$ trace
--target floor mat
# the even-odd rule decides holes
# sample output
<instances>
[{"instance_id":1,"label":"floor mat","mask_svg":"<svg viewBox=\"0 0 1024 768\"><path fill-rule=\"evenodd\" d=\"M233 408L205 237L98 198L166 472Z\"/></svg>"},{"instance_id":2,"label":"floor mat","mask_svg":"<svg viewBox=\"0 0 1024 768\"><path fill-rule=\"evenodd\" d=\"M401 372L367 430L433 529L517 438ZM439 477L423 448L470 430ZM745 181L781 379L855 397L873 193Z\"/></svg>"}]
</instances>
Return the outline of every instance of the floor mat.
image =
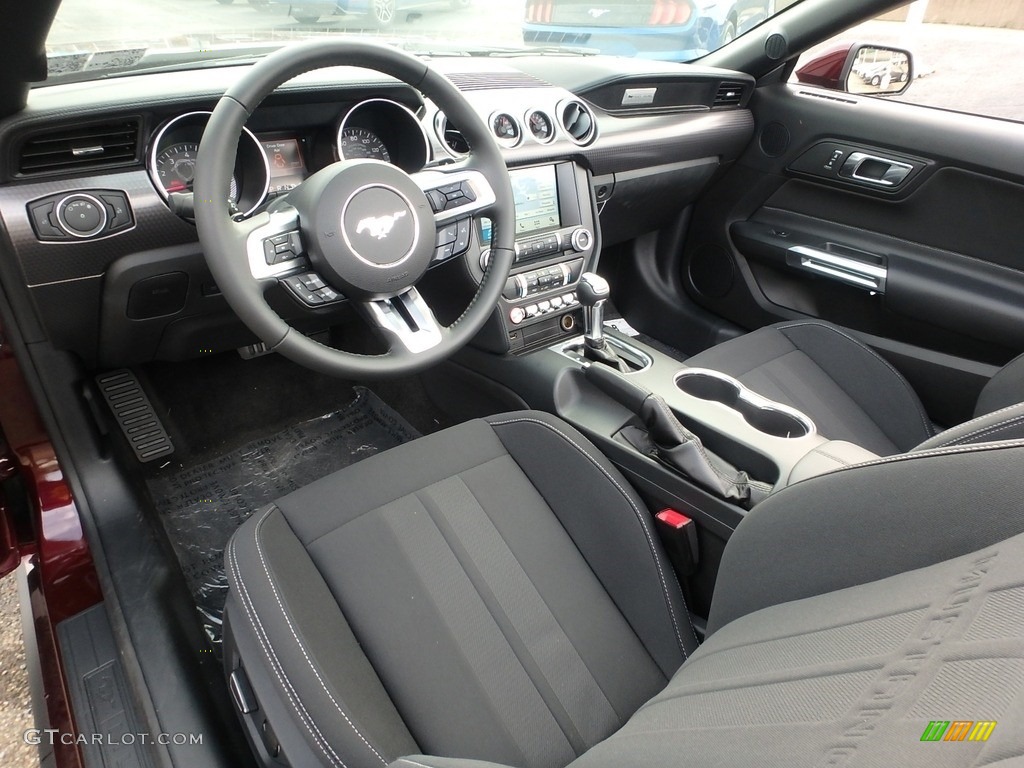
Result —
<instances>
[{"instance_id":1,"label":"floor mat","mask_svg":"<svg viewBox=\"0 0 1024 768\"><path fill-rule=\"evenodd\" d=\"M223 563L223 551L231 535L253 512L280 497L338 469L419 436L407 422L369 390L355 386L356 397L350 404L332 413L291 426L275 434L256 439L231 452L203 462L148 478L148 488L196 603L209 641L219 650L223 609L228 588Z\"/></svg>"}]
</instances>

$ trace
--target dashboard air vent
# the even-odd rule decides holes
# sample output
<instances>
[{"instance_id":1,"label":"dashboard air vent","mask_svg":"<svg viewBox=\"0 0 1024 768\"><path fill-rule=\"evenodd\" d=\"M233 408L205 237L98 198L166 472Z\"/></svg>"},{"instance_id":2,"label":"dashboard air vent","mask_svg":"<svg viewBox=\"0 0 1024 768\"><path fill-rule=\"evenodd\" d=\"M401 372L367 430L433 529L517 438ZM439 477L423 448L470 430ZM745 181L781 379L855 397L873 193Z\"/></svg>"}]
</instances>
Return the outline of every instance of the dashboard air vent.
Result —
<instances>
[{"instance_id":1,"label":"dashboard air vent","mask_svg":"<svg viewBox=\"0 0 1024 768\"><path fill-rule=\"evenodd\" d=\"M457 73L448 74L449 79L462 91L544 87L548 85L545 81L528 74L519 72L497 72Z\"/></svg>"},{"instance_id":2,"label":"dashboard air vent","mask_svg":"<svg viewBox=\"0 0 1024 768\"><path fill-rule=\"evenodd\" d=\"M596 123L590 109L580 101L572 100L561 105L559 112L560 124L572 140L581 145L590 142L596 134Z\"/></svg>"},{"instance_id":3,"label":"dashboard air vent","mask_svg":"<svg viewBox=\"0 0 1024 768\"><path fill-rule=\"evenodd\" d=\"M138 161L141 122L137 117L120 120L83 124L48 129L31 134L21 144L18 154L18 172L22 175L38 175L82 171L97 168L131 164Z\"/></svg>"},{"instance_id":4,"label":"dashboard air vent","mask_svg":"<svg viewBox=\"0 0 1024 768\"><path fill-rule=\"evenodd\" d=\"M722 82L716 92L713 103L713 107L722 107L737 106L741 103L744 91L744 87L742 83L730 82Z\"/></svg>"}]
</instances>

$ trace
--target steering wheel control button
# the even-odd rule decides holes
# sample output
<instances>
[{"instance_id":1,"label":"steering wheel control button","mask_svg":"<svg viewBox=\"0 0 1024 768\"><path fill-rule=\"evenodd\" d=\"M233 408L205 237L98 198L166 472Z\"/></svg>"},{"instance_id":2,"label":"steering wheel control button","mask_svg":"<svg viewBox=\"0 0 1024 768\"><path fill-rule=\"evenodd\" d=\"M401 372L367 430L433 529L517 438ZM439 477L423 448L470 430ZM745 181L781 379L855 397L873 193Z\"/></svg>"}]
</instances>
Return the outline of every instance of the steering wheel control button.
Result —
<instances>
[{"instance_id":1,"label":"steering wheel control button","mask_svg":"<svg viewBox=\"0 0 1024 768\"><path fill-rule=\"evenodd\" d=\"M319 276L313 273L308 273L300 276L301 283L309 290L314 292L326 287L326 285Z\"/></svg>"},{"instance_id":2,"label":"steering wheel control button","mask_svg":"<svg viewBox=\"0 0 1024 768\"><path fill-rule=\"evenodd\" d=\"M440 186L435 189L429 190L426 194L435 213L454 209L476 201L476 194L471 184L467 181L461 181Z\"/></svg>"},{"instance_id":3,"label":"steering wheel control button","mask_svg":"<svg viewBox=\"0 0 1024 768\"><path fill-rule=\"evenodd\" d=\"M454 243L451 242L436 248L434 260L437 261L442 261L452 257L454 254Z\"/></svg>"},{"instance_id":4,"label":"steering wheel control button","mask_svg":"<svg viewBox=\"0 0 1024 768\"><path fill-rule=\"evenodd\" d=\"M443 211L447 203L445 195L438 190L431 190L426 193L427 199L429 200L432 210L436 213Z\"/></svg>"},{"instance_id":5,"label":"steering wheel control button","mask_svg":"<svg viewBox=\"0 0 1024 768\"><path fill-rule=\"evenodd\" d=\"M299 258L302 254L301 239L297 230L265 238L263 242L265 259L268 265L274 265L287 262Z\"/></svg>"},{"instance_id":6,"label":"steering wheel control button","mask_svg":"<svg viewBox=\"0 0 1024 768\"><path fill-rule=\"evenodd\" d=\"M438 230L436 246L439 247L453 243L456 241L458 234L458 225L454 223Z\"/></svg>"},{"instance_id":7,"label":"steering wheel control button","mask_svg":"<svg viewBox=\"0 0 1024 768\"><path fill-rule=\"evenodd\" d=\"M321 277L315 273L311 272L282 278L281 283L304 304L311 307L316 307L335 302L340 300L344 297L325 283Z\"/></svg>"},{"instance_id":8,"label":"steering wheel control button","mask_svg":"<svg viewBox=\"0 0 1024 768\"><path fill-rule=\"evenodd\" d=\"M468 249L471 237L471 219L465 218L457 221L457 231L455 243L455 253L459 254L463 253Z\"/></svg>"}]
</instances>

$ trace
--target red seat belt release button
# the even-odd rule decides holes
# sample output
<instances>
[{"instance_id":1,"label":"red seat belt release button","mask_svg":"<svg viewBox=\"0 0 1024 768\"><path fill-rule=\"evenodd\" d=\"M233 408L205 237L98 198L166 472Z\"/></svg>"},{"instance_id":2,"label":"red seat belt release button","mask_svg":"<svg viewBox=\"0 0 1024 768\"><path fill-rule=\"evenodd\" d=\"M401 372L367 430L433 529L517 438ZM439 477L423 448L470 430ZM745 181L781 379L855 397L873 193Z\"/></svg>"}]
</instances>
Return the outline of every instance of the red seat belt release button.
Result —
<instances>
[{"instance_id":1,"label":"red seat belt release button","mask_svg":"<svg viewBox=\"0 0 1024 768\"><path fill-rule=\"evenodd\" d=\"M696 524L691 518L676 510L666 507L656 514L657 526L660 536L671 561L680 576L688 576L695 572L699 563L699 550Z\"/></svg>"}]
</instances>

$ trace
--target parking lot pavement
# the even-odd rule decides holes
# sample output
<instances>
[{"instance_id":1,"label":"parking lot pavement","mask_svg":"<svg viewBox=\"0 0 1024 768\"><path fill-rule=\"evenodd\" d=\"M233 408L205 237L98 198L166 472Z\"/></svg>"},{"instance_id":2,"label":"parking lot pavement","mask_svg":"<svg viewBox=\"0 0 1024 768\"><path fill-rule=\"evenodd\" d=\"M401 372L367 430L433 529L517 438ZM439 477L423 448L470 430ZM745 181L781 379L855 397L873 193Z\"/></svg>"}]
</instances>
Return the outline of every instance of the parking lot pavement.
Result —
<instances>
[{"instance_id":1,"label":"parking lot pavement","mask_svg":"<svg viewBox=\"0 0 1024 768\"><path fill-rule=\"evenodd\" d=\"M12 575L0 580L0 766L7 768L39 768L37 748L24 743L23 733L33 726L21 627L16 578Z\"/></svg>"}]
</instances>

